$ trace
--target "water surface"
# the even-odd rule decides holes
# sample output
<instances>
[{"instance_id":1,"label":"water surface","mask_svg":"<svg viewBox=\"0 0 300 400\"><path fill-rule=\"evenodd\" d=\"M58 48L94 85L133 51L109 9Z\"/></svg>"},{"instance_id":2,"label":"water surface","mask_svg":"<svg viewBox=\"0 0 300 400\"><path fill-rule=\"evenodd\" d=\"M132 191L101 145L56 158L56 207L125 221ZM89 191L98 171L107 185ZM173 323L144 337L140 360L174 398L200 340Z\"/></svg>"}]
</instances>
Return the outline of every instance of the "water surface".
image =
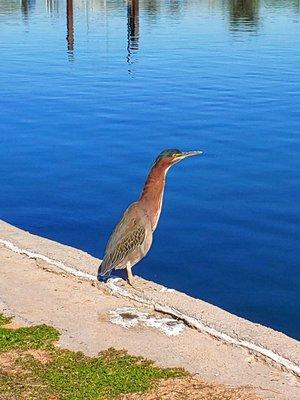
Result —
<instances>
[{"instance_id":1,"label":"water surface","mask_svg":"<svg viewBox=\"0 0 300 400\"><path fill-rule=\"evenodd\" d=\"M167 1L153 0L110 1L100 0L28 0L16 1L0 0L0 82L1 96L0 119L0 218L35 233L80 248L101 258L109 234L128 204L137 198L148 170L157 153L166 148L203 149L204 157L189 159L170 169L162 215L150 254L134 269L139 275L203 299L239 315L282 331L300 339L299 290L300 186L299 182L300 74L300 6L298 0Z\"/></svg>"}]
</instances>

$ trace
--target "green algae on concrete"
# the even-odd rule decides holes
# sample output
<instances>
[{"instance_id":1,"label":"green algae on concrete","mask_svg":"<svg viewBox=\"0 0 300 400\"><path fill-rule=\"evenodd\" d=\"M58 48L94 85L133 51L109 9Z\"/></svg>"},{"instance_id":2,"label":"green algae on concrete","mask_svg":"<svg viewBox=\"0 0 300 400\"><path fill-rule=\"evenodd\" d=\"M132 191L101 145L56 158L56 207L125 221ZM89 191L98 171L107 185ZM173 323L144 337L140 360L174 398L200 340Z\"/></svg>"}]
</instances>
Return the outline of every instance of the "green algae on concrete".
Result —
<instances>
[{"instance_id":1,"label":"green algae on concrete","mask_svg":"<svg viewBox=\"0 0 300 400\"><path fill-rule=\"evenodd\" d=\"M0 314L0 326L8 324L11 320L11 318L3 315L4 314Z\"/></svg>"},{"instance_id":2,"label":"green algae on concrete","mask_svg":"<svg viewBox=\"0 0 300 400\"><path fill-rule=\"evenodd\" d=\"M37 326L29 327L24 327L17 329L8 329L0 325L0 353L4 351L16 350L39 349L49 349L53 347L53 342L59 338L59 333L53 328L49 326L45 325L41 325ZM5 321L5 319L2 315L2 321Z\"/></svg>"},{"instance_id":3,"label":"green algae on concrete","mask_svg":"<svg viewBox=\"0 0 300 400\"><path fill-rule=\"evenodd\" d=\"M89 357L80 352L75 352L56 347L53 343L59 339L59 332L51 327L44 325L15 329L10 329L3 326L10 321L7 317L0 315L0 374L0 397L9 400L22 398L39 400L44 399L74 400L115 399L121 394L143 392L147 391L152 388L156 380L166 378L183 376L187 374L181 369L164 369L156 367L152 362L139 357L130 356L124 351L117 351L113 349L100 353L98 357Z\"/></svg>"}]
</instances>

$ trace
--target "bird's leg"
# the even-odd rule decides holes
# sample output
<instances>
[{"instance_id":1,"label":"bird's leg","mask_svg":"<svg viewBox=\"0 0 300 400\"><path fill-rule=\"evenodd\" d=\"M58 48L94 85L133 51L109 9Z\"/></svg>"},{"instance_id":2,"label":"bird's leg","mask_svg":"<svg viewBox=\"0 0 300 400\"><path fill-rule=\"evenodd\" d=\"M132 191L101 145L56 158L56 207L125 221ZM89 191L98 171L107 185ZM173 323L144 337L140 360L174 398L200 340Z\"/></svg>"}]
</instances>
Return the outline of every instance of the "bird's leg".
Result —
<instances>
[{"instance_id":1,"label":"bird's leg","mask_svg":"<svg viewBox=\"0 0 300 400\"><path fill-rule=\"evenodd\" d=\"M130 263L127 263L126 266L127 273L128 283L133 287L134 287L133 282L134 278L133 280L133 276Z\"/></svg>"}]
</instances>

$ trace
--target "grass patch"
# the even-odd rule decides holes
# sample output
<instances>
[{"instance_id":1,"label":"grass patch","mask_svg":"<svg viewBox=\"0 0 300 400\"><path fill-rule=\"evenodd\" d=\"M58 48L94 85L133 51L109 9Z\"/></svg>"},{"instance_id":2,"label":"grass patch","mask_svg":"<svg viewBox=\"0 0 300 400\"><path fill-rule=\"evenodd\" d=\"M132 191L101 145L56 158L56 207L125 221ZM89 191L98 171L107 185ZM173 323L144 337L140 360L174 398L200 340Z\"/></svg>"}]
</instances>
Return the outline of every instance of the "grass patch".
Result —
<instances>
[{"instance_id":1,"label":"grass patch","mask_svg":"<svg viewBox=\"0 0 300 400\"><path fill-rule=\"evenodd\" d=\"M43 349L48 349L53 348L53 342L59 339L59 333L53 328L46 325L41 325L39 326L29 327L25 327L13 330L0 327L0 352L12 350Z\"/></svg>"},{"instance_id":2,"label":"grass patch","mask_svg":"<svg viewBox=\"0 0 300 400\"><path fill-rule=\"evenodd\" d=\"M109 398L115 399L118 395L126 393L143 392L148 390L152 387L155 380L183 375L183 371L179 370L165 369L160 369L156 367L151 363L139 358L131 356L124 352L118 352L110 349L109 351L102 353L96 358L90 358L78 352L62 351L52 362L48 363L42 367L36 364L32 367L40 381L44 383L54 392L60 395L61 399L69 400Z\"/></svg>"},{"instance_id":3,"label":"grass patch","mask_svg":"<svg viewBox=\"0 0 300 400\"><path fill-rule=\"evenodd\" d=\"M60 337L58 331L51 327L44 325L11 330L2 325L9 323L10 319L0 315L0 352L0 399L36 399L74 400L115 399L122 394L145 392L153 388L155 382L160 379L172 378L187 375L182 369L164 369L156 367L153 363L142 358L131 356L125 352L112 349L100 353L98 357L87 357L83 353L59 349L52 344ZM47 354L47 362L42 362L38 354L42 351Z\"/></svg>"},{"instance_id":4,"label":"grass patch","mask_svg":"<svg viewBox=\"0 0 300 400\"><path fill-rule=\"evenodd\" d=\"M5 316L2 314L0 314L0 326L10 323L11 319L10 317Z\"/></svg>"}]
</instances>

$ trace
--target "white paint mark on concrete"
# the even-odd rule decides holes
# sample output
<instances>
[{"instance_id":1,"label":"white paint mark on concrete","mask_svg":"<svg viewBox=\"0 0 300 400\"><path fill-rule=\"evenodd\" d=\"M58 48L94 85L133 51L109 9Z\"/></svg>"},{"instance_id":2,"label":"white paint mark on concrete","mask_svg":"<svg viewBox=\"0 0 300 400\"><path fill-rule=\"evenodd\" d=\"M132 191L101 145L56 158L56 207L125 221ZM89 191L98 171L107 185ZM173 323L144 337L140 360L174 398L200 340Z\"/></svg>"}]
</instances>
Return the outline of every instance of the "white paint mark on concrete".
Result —
<instances>
[{"instance_id":1,"label":"white paint mark on concrete","mask_svg":"<svg viewBox=\"0 0 300 400\"><path fill-rule=\"evenodd\" d=\"M131 307L121 307L123 308L118 308L110 312L110 321L115 324L123 326L125 328L129 328L141 325L148 327L155 328L159 330L168 336L176 336L180 334L184 329L184 324L180 321L173 318L159 318L152 316L148 313L139 311L135 308Z\"/></svg>"},{"instance_id":2,"label":"white paint mark on concrete","mask_svg":"<svg viewBox=\"0 0 300 400\"><path fill-rule=\"evenodd\" d=\"M162 292L175 293L175 290L171 288L168 288L163 286L160 290L160 292Z\"/></svg>"},{"instance_id":3,"label":"white paint mark on concrete","mask_svg":"<svg viewBox=\"0 0 300 400\"><path fill-rule=\"evenodd\" d=\"M116 282L122 281L122 278L118 277L115 277L113 276L109 278L109 281L113 283L118 283Z\"/></svg>"},{"instance_id":4,"label":"white paint mark on concrete","mask_svg":"<svg viewBox=\"0 0 300 400\"><path fill-rule=\"evenodd\" d=\"M110 316L110 322L114 323L115 324L120 325L125 328L129 328L137 326L139 323L140 313L139 313L133 308L128 307L124 307L122 308L118 308L114 310L109 312Z\"/></svg>"},{"instance_id":5,"label":"white paint mark on concrete","mask_svg":"<svg viewBox=\"0 0 300 400\"><path fill-rule=\"evenodd\" d=\"M37 253L24 249L22 249L16 246L11 242L7 240L0 239L0 243L12 251L18 254L25 255L32 259L39 259L44 261L50 265L52 265L74 276L90 280L97 281L97 277L93 275L87 273L65 265L61 261L57 261L50 258L41 254Z\"/></svg>"},{"instance_id":6,"label":"white paint mark on concrete","mask_svg":"<svg viewBox=\"0 0 300 400\"><path fill-rule=\"evenodd\" d=\"M145 322L145 325L156 328L160 330L168 336L177 336L182 333L183 330L185 326L183 322L177 320L172 318L164 318L158 319L153 317L149 317Z\"/></svg>"}]
</instances>

